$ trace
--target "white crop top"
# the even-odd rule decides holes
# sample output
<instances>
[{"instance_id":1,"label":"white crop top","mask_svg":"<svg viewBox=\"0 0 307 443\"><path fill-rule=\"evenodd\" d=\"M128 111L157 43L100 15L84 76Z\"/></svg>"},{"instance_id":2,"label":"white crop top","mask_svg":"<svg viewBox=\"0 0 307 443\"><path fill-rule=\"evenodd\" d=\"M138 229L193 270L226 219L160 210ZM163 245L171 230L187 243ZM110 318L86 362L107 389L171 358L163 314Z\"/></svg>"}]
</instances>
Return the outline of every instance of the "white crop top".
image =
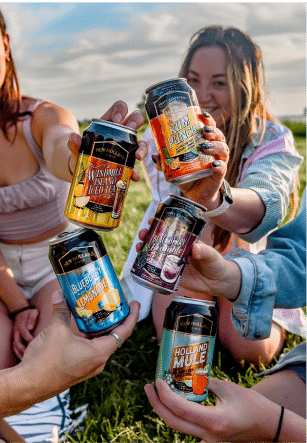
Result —
<instances>
[{"instance_id":1,"label":"white crop top","mask_svg":"<svg viewBox=\"0 0 307 443\"><path fill-rule=\"evenodd\" d=\"M61 180L54 176L48 169L44 159L42 151L36 143L31 132L31 126L32 114L25 117L23 124L23 131L28 144L36 158L40 167L39 171L33 176L28 179L18 183L7 186L0 187L0 241L15 241L28 239L37 236L57 227L67 219L64 215L64 210L69 188L69 183ZM27 110L33 113L34 109L43 101L37 101Z\"/></svg>"}]
</instances>

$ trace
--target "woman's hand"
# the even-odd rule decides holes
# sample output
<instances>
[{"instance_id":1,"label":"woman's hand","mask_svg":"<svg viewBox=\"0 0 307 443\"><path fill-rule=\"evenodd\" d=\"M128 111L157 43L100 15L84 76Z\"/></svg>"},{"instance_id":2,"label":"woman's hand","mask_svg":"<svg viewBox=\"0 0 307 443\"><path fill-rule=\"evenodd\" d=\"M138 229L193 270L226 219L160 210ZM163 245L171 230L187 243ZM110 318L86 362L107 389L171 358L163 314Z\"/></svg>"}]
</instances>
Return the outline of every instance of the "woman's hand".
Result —
<instances>
[{"instance_id":1,"label":"woman's hand","mask_svg":"<svg viewBox=\"0 0 307 443\"><path fill-rule=\"evenodd\" d=\"M21 363L6 370L4 382L0 377L0 417L10 416L30 407L34 404L56 395L74 385L98 374L103 370L108 359L118 349L117 338L110 334L116 333L124 342L131 334L139 316L139 304L136 300L130 303L130 312L124 322L115 328L107 335L91 339L75 336L70 329L70 322L71 314L64 299L63 292L59 290L53 294L53 317L51 323L27 346Z\"/></svg>"},{"instance_id":2,"label":"woman's hand","mask_svg":"<svg viewBox=\"0 0 307 443\"><path fill-rule=\"evenodd\" d=\"M15 354L21 361L27 346L34 338L31 332L33 331L37 323L39 315L39 311L36 309L28 309L17 314L14 320L13 331L13 349Z\"/></svg>"},{"instance_id":3,"label":"woman's hand","mask_svg":"<svg viewBox=\"0 0 307 443\"><path fill-rule=\"evenodd\" d=\"M216 406L206 406L186 400L171 390L167 383L161 380L156 380L156 386L158 390L158 396L155 390L153 384L145 386L145 391L153 408L169 427L186 434L191 435L209 442L235 442L242 441L246 442L267 441L273 441L278 425L280 414L280 406L272 402L255 391L241 387L231 382L211 378L209 390L216 395Z\"/></svg>"},{"instance_id":4,"label":"woman's hand","mask_svg":"<svg viewBox=\"0 0 307 443\"><path fill-rule=\"evenodd\" d=\"M213 248L200 241L198 241L193 244L191 252L191 259L183 275L180 286L190 291L218 297L219 296L234 301L239 294L241 285L241 272L239 267L234 261L224 259L222 255ZM138 235L141 242L136 244L136 251L139 252L142 248L150 229L143 228ZM147 223L151 224L154 217L150 217Z\"/></svg>"},{"instance_id":5,"label":"woman's hand","mask_svg":"<svg viewBox=\"0 0 307 443\"><path fill-rule=\"evenodd\" d=\"M107 120L111 121L115 123L121 124L131 128L137 130L144 124L145 120L143 115L140 110L135 111L127 116L128 108L126 104L122 101L116 101L111 107L101 118L103 120ZM69 164L72 171L74 171L76 165L82 138L79 134L75 133L71 133L68 143L68 147L73 154ZM137 160L142 161L146 156L148 151L146 143L143 141L139 141L135 156ZM134 169L132 175L132 180L137 181L141 178L140 177L136 169Z\"/></svg>"},{"instance_id":6,"label":"woman's hand","mask_svg":"<svg viewBox=\"0 0 307 443\"><path fill-rule=\"evenodd\" d=\"M203 142L200 143L202 149L205 154L214 157L215 161L211 163L212 175L190 182L177 185L185 197L204 206L210 211L220 206L221 200L219 191L227 171L227 165L229 158L229 149L226 143L224 134L217 128L214 120L207 112L206 115L200 115L199 118L205 125L202 130ZM159 156L154 156L157 170L163 170Z\"/></svg>"},{"instance_id":7,"label":"woman's hand","mask_svg":"<svg viewBox=\"0 0 307 443\"><path fill-rule=\"evenodd\" d=\"M96 338L90 340L85 338L75 336L70 329L70 321L71 315L63 296L62 291L58 290L53 296L53 300L57 297L57 303L53 305L53 316L51 324L42 331L29 345L26 350L21 365L28 366L35 375L42 391L46 391L46 398L49 396L48 391L53 395L73 385L98 374L102 371L109 357L117 350L118 346L116 339L111 333L116 333L124 341L130 336L137 321L139 310L139 303L135 301L130 303L130 312L124 322L112 330L109 334Z\"/></svg>"}]
</instances>

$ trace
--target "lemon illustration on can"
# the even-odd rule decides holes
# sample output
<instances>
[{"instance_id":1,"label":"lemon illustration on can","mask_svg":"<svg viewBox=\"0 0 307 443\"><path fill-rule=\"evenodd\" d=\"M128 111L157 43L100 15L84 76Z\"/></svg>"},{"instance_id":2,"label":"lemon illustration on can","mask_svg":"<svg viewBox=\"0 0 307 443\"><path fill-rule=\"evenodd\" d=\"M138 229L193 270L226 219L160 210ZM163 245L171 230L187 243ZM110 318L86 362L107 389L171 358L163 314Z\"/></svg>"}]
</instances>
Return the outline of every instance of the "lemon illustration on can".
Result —
<instances>
[{"instance_id":1,"label":"lemon illustration on can","mask_svg":"<svg viewBox=\"0 0 307 443\"><path fill-rule=\"evenodd\" d=\"M74 190L74 196L77 197L81 197L83 192L83 186L80 182L78 185L77 184Z\"/></svg>"},{"instance_id":2,"label":"lemon illustration on can","mask_svg":"<svg viewBox=\"0 0 307 443\"><path fill-rule=\"evenodd\" d=\"M89 202L90 198L90 196L86 196L82 197L76 197L75 200L75 206L79 207L80 208L84 207Z\"/></svg>"}]
</instances>

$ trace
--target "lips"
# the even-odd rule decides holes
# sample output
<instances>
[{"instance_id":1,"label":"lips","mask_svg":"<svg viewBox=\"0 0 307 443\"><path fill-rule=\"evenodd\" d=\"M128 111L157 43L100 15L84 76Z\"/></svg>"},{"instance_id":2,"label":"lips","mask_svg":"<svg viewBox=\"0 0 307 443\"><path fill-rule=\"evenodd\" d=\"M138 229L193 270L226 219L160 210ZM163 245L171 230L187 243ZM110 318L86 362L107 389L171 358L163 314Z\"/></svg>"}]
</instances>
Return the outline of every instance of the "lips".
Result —
<instances>
[{"instance_id":1,"label":"lips","mask_svg":"<svg viewBox=\"0 0 307 443\"><path fill-rule=\"evenodd\" d=\"M201 108L202 112L208 112L210 114L218 109L217 107L203 107Z\"/></svg>"}]
</instances>

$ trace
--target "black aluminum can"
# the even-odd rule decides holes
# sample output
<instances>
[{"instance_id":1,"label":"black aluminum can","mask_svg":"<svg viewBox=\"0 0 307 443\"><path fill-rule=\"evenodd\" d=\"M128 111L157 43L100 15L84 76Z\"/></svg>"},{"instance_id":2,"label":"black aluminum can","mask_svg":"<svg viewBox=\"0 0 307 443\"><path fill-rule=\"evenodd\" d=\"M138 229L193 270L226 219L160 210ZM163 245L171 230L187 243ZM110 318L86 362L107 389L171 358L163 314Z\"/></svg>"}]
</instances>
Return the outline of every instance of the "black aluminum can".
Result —
<instances>
[{"instance_id":1,"label":"black aluminum can","mask_svg":"<svg viewBox=\"0 0 307 443\"><path fill-rule=\"evenodd\" d=\"M172 390L187 400L199 402L204 401L208 395L209 382L217 330L218 318L215 302L184 297L175 296L166 311L163 332L159 352L156 373L156 379L163 379L168 383Z\"/></svg>"},{"instance_id":2,"label":"black aluminum can","mask_svg":"<svg viewBox=\"0 0 307 443\"><path fill-rule=\"evenodd\" d=\"M204 117L200 108L195 91L190 86L184 78L175 78L166 80L152 86L145 91L147 95L145 105L146 110L157 149L160 155L166 181L176 184L192 181L212 174L211 164L215 158L206 154L202 150L201 145L204 140L201 133L201 129L204 125L202 121Z\"/></svg>"},{"instance_id":3,"label":"black aluminum can","mask_svg":"<svg viewBox=\"0 0 307 443\"><path fill-rule=\"evenodd\" d=\"M137 283L162 294L170 294L176 292L180 284L185 269L190 258L190 253L194 242L201 233L205 225L205 216L206 208L190 200L183 197L170 194L159 206L157 210L142 249L138 254L131 270L131 274L133 278Z\"/></svg>"},{"instance_id":4,"label":"black aluminum can","mask_svg":"<svg viewBox=\"0 0 307 443\"><path fill-rule=\"evenodd\" d=\"M118 227L135 162L135 153L138 147L137 142L136 131L128 127L111 122L98 119L93 119L92 123L84 131L78 159L65 210L65 215L72 223L97 230L109 231Z\"/></svg>"}]
</instances>

